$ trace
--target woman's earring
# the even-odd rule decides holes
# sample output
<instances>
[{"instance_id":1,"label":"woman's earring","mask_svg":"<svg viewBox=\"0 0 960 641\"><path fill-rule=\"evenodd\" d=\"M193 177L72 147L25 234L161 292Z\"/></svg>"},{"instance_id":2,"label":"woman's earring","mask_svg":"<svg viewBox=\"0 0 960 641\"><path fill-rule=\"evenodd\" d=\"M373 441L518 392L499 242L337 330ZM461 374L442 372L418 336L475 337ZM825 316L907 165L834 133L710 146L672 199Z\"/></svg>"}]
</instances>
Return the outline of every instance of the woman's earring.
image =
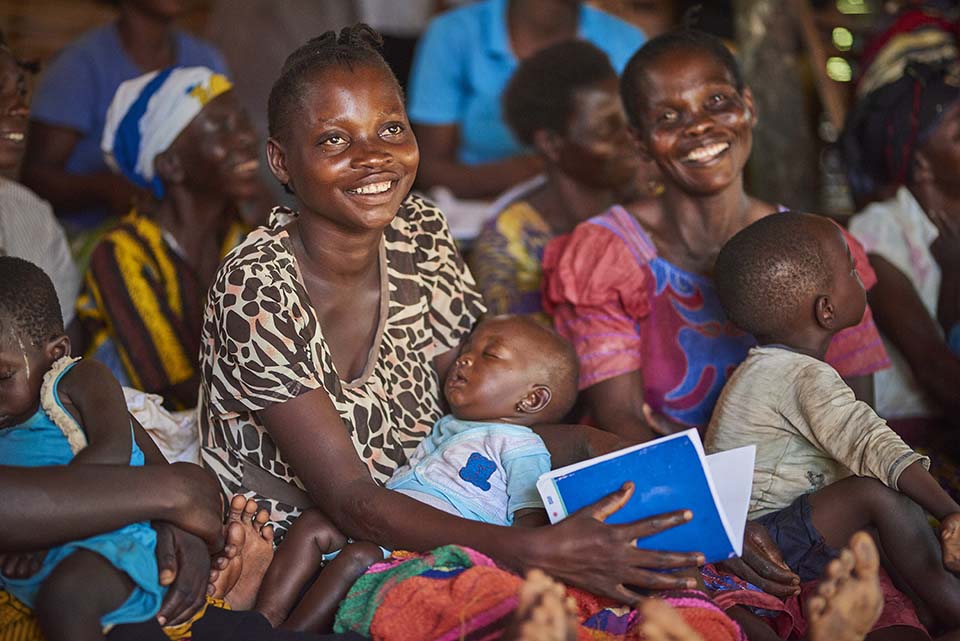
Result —
<instances>
[{"instance_id":1,"label":"woman's earring","mask_svg":"<svg viewBox=\"0 0 960 641\"><path fill-rule=\"evenodd\" d=\"M646 182L645 188L649 196L654 197L658 197L664 193L665 189L664 184L660 181L655 179L651 179Z\"/></svg>"}]
</instances>

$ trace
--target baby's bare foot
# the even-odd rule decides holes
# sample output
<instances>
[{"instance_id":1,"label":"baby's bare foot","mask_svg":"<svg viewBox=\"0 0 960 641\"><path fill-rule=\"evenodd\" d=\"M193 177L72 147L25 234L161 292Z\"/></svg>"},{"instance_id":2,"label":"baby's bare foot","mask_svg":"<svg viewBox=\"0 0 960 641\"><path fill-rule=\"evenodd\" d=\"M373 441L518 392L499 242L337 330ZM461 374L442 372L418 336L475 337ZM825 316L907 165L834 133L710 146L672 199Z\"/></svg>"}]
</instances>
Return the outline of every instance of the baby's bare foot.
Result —
<instances>
[{"instance_id":1,"label":"baby's bare foot","mask_svg":"<svg viewBox=\"0 0 960 641\"><path fill-rule=\"evenodd\" d=\"M513 621L503 637L503 641L576 641L578 627L575 604L571 598L566 597L564 587L539 570L534 569L528 572L525 582L520 588L518 604Z\"/></svg>"},{"instance_id":2,"label":"baby's bare foot","mask_svg":"<svg viewBox=\"0 0 960 641\"><path fill-rule=\"evenodd\" d=\"M639 606L644 619L640 627L646 641L702 641L701 637L692 629L675 609L662 599L651 598L646 600Z\"/></svg>"},{"instance_id":3,"label":"baby's bare foot","mask_svg":"<svg viewBox=\"0 0 960 641\"><path fill-rule=\"evenodd\" d=\"M273 557L273 527L266 524L269 519L269 512L258 508L257 502L237 494L231 501L227 525L227 544L233 548L232 554L225 554L215 561L211 574L213 578L213 597L224 599L233 610L249 610L254 606L257 594L264 575Z\"/></svg>"},{"instance_id":4,"label":"baby's bare foot","mask_svg":"<svg viewBox=\"0 0 960 641\"><path fill-rule=\"evenodd\" d=\"M952 572L960 572L960 513L956 513L946 516L942 521L940 527L940 536L943 555L943 562L945 567Z\"/></svg>"},{"instance_id":5,"label":"baby's bare foot","mask_svg":"<svg viewBox=\"0 0 960 641\"><path fill-rule=\"evenodd\" d=\"M883 596L878 579L879 555L873 539L863 531L854 534L839 558L830 562L816 594L807 601L806 607L809 624L808 641L860 641L865 637L879 617L883 608Z\"/></svg>"}]
</instances>

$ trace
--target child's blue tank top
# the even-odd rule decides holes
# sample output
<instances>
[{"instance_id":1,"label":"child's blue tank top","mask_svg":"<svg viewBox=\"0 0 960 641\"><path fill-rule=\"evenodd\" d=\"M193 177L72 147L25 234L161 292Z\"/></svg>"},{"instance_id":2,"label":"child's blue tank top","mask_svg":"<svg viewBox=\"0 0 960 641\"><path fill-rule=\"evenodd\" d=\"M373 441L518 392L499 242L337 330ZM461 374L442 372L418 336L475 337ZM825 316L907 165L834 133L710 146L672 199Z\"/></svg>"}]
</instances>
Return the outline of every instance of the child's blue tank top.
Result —
<instances>
[{"instance_id":1,"label":"child's blue tank top","mask_svg":"<svg viewBox=\"0 0 960 641\"><path fill-rule=\"evenodd\" d=\"M155 555L156 534L148 522L138 522L114 531L66 544L49 550L40 571L28 579L11 579L0 575L0 586L26 605L33 607L39 588L60 561L79 549L85 549L100 554L120 570L129 575L136 585L126 602L101 620L103 626L144 621L156 615L166 589L160 586ZM28 467L67 465L75 458L74 449L81 449L86 441L81 427L63 406L58 393L59 381L76 363L60 359L45 378L45 388L50 385L51 393L35 414L22 424L0 430L0 465ZM144 455L132 436L130 466L144 465ZM44 408L45 403L58 417L59 426ZM78 448L77 438L83 440Z\"/></svg>"}]
</instances>

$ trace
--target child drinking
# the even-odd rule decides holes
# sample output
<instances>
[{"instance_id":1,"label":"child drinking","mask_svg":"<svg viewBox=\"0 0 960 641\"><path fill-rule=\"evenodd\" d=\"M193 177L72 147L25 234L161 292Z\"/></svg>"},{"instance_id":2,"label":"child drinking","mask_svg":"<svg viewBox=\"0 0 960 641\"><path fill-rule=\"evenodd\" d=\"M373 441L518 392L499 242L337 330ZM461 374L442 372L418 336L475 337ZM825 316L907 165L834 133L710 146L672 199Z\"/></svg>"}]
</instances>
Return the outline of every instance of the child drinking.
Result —
<instances>
[{"instance_id":1,"label":"child drinking","mask_svg":"<svg viewBox=\"0 0 960 641\"><path fill-rule=\"evenodd\" d=\"M113 464L144 465L143 451L135 443L122 389L105 366L95 361L79 361L70 357L70 340L65 334L56 290L44 272L26 260L0 256L0 465L31 467L73 464ZM34 610L46 641L81 641L102 639L105 626L149 620L158 612L164 592L159 580L155 557L156 535L148 523L142 522L47 550L38 571L29 578L11 578L0 575L0 587Z\"/></svg>"},{"instance_id":2,"label":"child drinking","mask_svg":"<svg viewBox=\"0 0 960 641\"><path fill-rule=\"evenodd\" d=\"M861 321L866 295L840 228L827 219L807 214L782 213L764 217L735 235L720 251L715 270L720 301L732 321L758 338L758 344L733 374L719 398L706 435L706 450L717 452L755 443L757 451L749 517L763 523L782 550L786 563L805 581L815 579L855 530L874 527L890 564L947 628L960 627L960 580L951 572L960 569L960 507L927 472L928 460L910 449L865 402L858 401L838 373L822 359L834 334ZM941 521L939 546L921 507Z\"/></svg>"},{"instance_id":3,"label":"child drinking","mask_svg":"<svg viewBox=\"0 0 960 641\"><path fill-rule=\"evenodd\" d=\"M447 512L473 520L502 525L535 526L548 523L535 484L541 474L551 469L551 457L542 439L529 427L538 423L557 423L570 409L575 401L578 370L575 351L563 338L527 317L503 316L482 321L462 345L460 352L446 380L444 391L451 413L441 418L405 464L388 480L387 487ZM322 630L330 627L338 605L358 577L383 556L381 548L369 543L348 541L318 509L307 509L293 524L265 574L255 608L277 626L292 629ZM301 592L324 563L326 567L305 593ZM224 585L236 580L227 569L219 583Z\"/></svg>"}]
</instances>

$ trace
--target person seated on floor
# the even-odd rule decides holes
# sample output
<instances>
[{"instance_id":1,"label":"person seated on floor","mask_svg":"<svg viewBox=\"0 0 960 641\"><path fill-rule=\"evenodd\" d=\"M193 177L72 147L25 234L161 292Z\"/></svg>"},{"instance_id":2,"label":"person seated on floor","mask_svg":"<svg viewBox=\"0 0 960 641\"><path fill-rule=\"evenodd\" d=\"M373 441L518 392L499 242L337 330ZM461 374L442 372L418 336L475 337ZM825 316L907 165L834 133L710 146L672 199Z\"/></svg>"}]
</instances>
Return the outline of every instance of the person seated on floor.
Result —
<instances>
[{"instance_id":1,"label":"person seated on floor","mask_svg":"<svg viewBox=\"0 0 960 641\"><path fill-rule=\"evenodd\" d=\"M64 231L57 221L49 204L41 199L28 188L12 179L0 176L0 254L20 257L37 265L51 278L57 291L65 326L69 327L75 316L75 306L80 280ZM27 69L8 46L2 33L0 33L0 133L0 173L10 175L15 172L21 161L25 146L29 106L27 100Z\"/></svg>"},{"instance_id":2,"label":"person seated on floor","mask_svg":"<svg viewBox=\"0 0 960 641\"><path fill-rule=\"evenodd\" d=\"M636 539L664 529L678 517L677 513L614 526L601 521L622 506L632 490L625 488L557 524L536 528L504 527L460 518L383 487L441 417L442 379L456 358L461 343L484 310L439 210L410 190L420 160L397 83L376 48L377 35L362 25L313 39L290 55L270 95L268 157L274 176L295 194L297 211L277 207L268 226L257 229L225 259L209 294L202 339L201 450L203 462L218 475L226 494L240 493L270 509L280 542L304 509L317 505L346 537L415 552L426 566L433 550L455 548L476 557L488 555L513 572L538 567L591 593L631 605L640 598L633 588L671 589L688 586L686 578L656 571L665 567L694 567L697 555L638 549ZM744 555L747 564L759 561L757 575L784 577L750 539ZM734 624L712 604L704 606L730 629ZM384 604L370 593L370 611ZM520 577L502 569L505 583ZM264 293L245 301L244 290Z\"/></svg>"},{"instance_id":3,"label":"person seated on floor","mask_svg":"<svg viewBox=\"0 0 960 641\"><path fill-rule=\"evenodd\" d=\"M448 512L486 523L530 527L548 523L535 485L537 478L551 467L552 453L565 462L603 454L630 444L616 435L580 426L555 426L560 430L586 436L587 448L572 453L570 446L578 440L550 441L550 451L534 429L556 422L567 413L576 395L577 363L575 351L562 338L526 316L503 316L481 321L463 345L443 389L451 413L438 421L430 435L418 447L407 464L396 471L386 487ZM368 565L383 558L378 545L350 542L315 508L310 508L294 523L261 582L255 609L284 629L321 630L328 628L339 605ZM223 596L231 604L244 566L237 549L245 544L240 525L232 525L226 539L233 550L215 584L214 596ZM330 557L334 558L304 593L304 589ZM880 606L879 586L874 575L874 603ZM237 496L231 509L241 510L245 499ZM522 604L515 616L519 622L527 617ZM251 532L251 545L261 544L255 532ZM241 593L250 594L249 586L240 586ZM576 617L569 623L576 629Z\"/></svg>"},{"instance_id":4,"label":"person seated on floor","mask_svg":"<svg viewBox=\"0 0 960 641\"><path fill-rule=\"evenodd\" d=\"M205 296L222 257L244 238L248 228L237 215L237 203L259 192L256 138L225 77L205 67L173 67L121 83L107 114L102 147L111 164L129 180L151 193L153 197L128 213L115 228L105 234L92 253L77 311L90 343L85 355L104 361L124 385L162 396L170 409L195 408L200 381L197 362Z\"/></svg>"},{"instance_id":5,"label":"person seated on floor","mask_svg":"<svg viewBox=\"0 0 960 641\"><path fill-rule=\"evenodd\" d=\"M607 53L615 70L620 71L631 56L646 40L641 30L584 2L561 0L484 0L446 12L431 21L416 49L409 84L409 114L421 146L422 164L418 180L423 187L444 186L460 199L491 199L504 190L542 171L542 161L513 138L502 117L500 95L520 62L548 46L577 38L592 42Z\"/></svg>"},{"instance_id":6,"label":"person seated on floor","mask_svg":"<svg viewBox=\"0 0 960 641\"><path fill-rule=\"evenodd\" d=\"M722 389L706 434L705 447L709 453L755 444L757 451L749 517L765 525L792 570L804 581L816 579L854 531L869 527L876 530L891 567L948 630L960 627L960 544L960 507L927 471L929 460L909 448L866 403L860 401L824 357L834 334L861 321L867 297L841 227L824 217L788 212L762 218L736 234L720 251L714 273L720 300L730 320L759 340ZM939 541L924 514L924 509L940 521Z\"/></svg>"},{"instance_id":7,"label":"person seated on floor","mask_svg":"<svg viewBox=\"0 0 960 641\"><path fill-rule=\"evenodd\" d=\"M915 31L897 34L869 68L860 86L864 91L846 125L843 142L854 195L863 197L885 189L888 195L850 218L849 231L862 243L878 280L868 298L893 366L876 374L876 410L913 445L935 447L960 425L960 277L960 160L960 61L957 57L957 35L921 24ZM911 61L910 56L922 57L923 62Z\"/></svg>"},{"instance_id":8,"label":"person seated on floor","mask_svg":"<svg viewBox=\"0 0 960 641\"><path fill-rule=\"evenodd\" d=\"M0 465L31 467L59 465L121 464L144 465L144 454L136 442L121 388L104 364L91 360L78 361L70 356L70 341L64 332L59 303L52 282L36 265L15 257L0 257L0 460ZM157 615L165 590L161 585L155 553L156 535L148 522L137 522L107 533L75 541L47 550L32 577L16 578L0 575L2 587L35 611L41 630L48 641L71 641L102 638L103 626L145 621ZM95 583L96 591L82 588Z\"/></svg>"},{"instance_id":9,"label":"person seated on floor","mask_svg":"<svg viewBox=\"0 0 960 641\"><path fill-rule=\"evenodd\" d=\"M540 320L548 322L541 303L542 260L547 243L556 236L569 233L580 222L598 214L617 201L625 187L633 185L642 166L638 150L628 134L626 118L619 95L618 77L605 52L588 42L577 40L551 46L522 61L503 93L504 118L519 141L536 151L543 163L546 179L543 184L507 205L497 216L486 223L471 247L468 263L490 313L537 314Z\"/></svg>"},{"instance_id":10,"label":"person seated on floor","mask_svg":"<svg viewBox=\"0 0 960 641\"><path fill-rule=\"evenodd\" d=\"M450 413L440 419L404 465L400 466L385 486L453 515L492 524L532 527L548 523L535 483L541 474L551 470L551 457L542 439L529 426L557 422L570 410L576 398L577 356L567 342L552 331L524 316L503 316L481 321L463 344L443 387ZM321 631L331 628L336 609L357 578L374 562L383 558L381 548L374 544L350 542L317 508L310 508L294 522L264 577L255 608L276 625L291 629ZM227 566L219 576L217 585L232 584L239 568ZM303 590L323 564L328 564L304 594Z\"/></svg>"},{"instance_id":11,"label":"person seated on floor","mask_svg":"<svg viewBox=\"0 0 960 641\"><path fill-rule=\"evenodd\" d=\"M23 175L24 183L50 202L70 233L88 230L102 223L110 216L121 216L128 212L140 191L136 185L112 173L104 161L100 146L108 106L120 84L148 72L175 66L204 66L222 74L228 73L223 58L213 46L175 27L174 22L185 10L184 0L113 0L118 6L118 19L84 34L57 55L41 77L35 91Z\"/></svg>"}]
</instances>

